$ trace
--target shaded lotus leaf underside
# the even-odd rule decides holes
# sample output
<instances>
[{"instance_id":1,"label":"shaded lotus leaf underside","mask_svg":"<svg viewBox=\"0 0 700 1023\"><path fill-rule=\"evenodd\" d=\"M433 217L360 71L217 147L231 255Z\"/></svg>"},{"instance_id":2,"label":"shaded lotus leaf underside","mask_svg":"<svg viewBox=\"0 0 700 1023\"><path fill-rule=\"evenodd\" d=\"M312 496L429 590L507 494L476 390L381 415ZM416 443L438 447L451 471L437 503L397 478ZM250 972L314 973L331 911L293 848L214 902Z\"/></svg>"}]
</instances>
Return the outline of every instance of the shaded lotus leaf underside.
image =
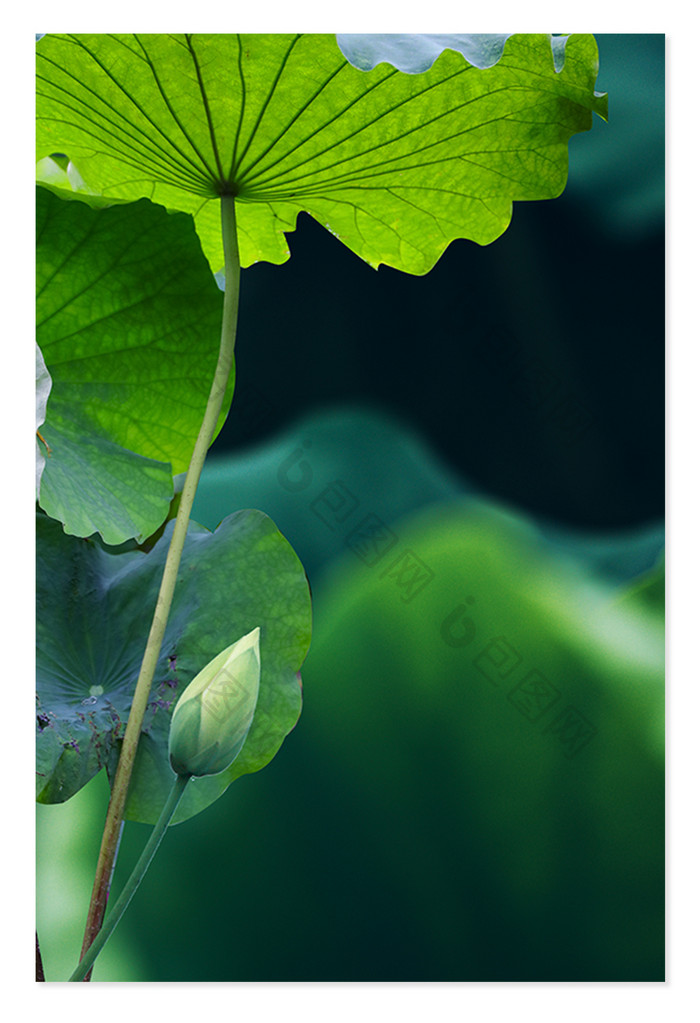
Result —
<instances>
[{"instance_id":1,"label":"shaded lotus leaf underside","mask_svg":"<svg viewBox=\"0 0 700 1023\"><path fill-rule=\"evenodd\" d=\"M253 722L240 754L228 770L189 785L175 820L185 820L217 799L236 777L262 769L272 758L297 720L301 709L300 669L310 642L311 622L310 593L304 570L289 544L264 513L250 510L229 515L213 533L191 523L172 607L144 721L126 811L126 818L155 824L174 779L168 756L169 721L180 693L212 658L255 627L260 627L261 672L259 694ZM113 777L160 582L173 524L150 552L109 553L99 542L67 536L57 522L40 513L37 517L37 800L46 804L66 801L103 768Z\"/></svg>"}]
</instances>

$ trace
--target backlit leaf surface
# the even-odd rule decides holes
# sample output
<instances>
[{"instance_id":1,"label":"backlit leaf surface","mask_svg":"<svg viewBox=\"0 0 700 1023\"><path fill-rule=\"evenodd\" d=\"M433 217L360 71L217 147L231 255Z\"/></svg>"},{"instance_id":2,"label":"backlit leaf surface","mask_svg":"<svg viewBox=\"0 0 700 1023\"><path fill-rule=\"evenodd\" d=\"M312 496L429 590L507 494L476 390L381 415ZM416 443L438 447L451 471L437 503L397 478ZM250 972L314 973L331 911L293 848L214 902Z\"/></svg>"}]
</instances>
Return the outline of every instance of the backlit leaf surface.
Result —
<instances>
[{"instance_id":1,"label":"backlit leaf surface","mask_svg":"<svg viewBox=\"0 0 700 1023\"><path fill-rule=\"evenodd\" d=\"M415 273L427 273L453 238L468 238L482 245L492 242L509 226L513 201L551 198L560 194L566 182L569 137L590 128L592 111L606 117L607 99L594 94L598 51L592 35L569 36L563 70L556 71L550 35L510 35L497 64L482 71L468 63L462 54L446 49L423 75L407 74L384 62L368 72L352 67L331 35L47 35L37 43L37 158L66 153L90 189L121 199L149 198L167 207L193 213L204 250L215 272L223 266L217 197L235 194L242 265L260 260L281 263L289 256L284 232L294 229L298 213L305 210L372 266L384 264Z\"/></svg>"},{"instance_id":2,"label":"backlit leaf surface","mask_svg":"<svg viewBox=\"0 0 700 1023\"><path fill-rule=\"evenodd\" d=\"M99 210L78 201L65 202L43 187L37 190L37 339L53 383L42 433L51 449L42 476L40 505L73 535L87 536L98 531L110 545L152 534L166 517L173 492L172 475L186 470L206 404L219 346L222 298L201 251L190 220L144 200ZM219 425L231 401L232 380Z\"/></svg>"}]
</instances>

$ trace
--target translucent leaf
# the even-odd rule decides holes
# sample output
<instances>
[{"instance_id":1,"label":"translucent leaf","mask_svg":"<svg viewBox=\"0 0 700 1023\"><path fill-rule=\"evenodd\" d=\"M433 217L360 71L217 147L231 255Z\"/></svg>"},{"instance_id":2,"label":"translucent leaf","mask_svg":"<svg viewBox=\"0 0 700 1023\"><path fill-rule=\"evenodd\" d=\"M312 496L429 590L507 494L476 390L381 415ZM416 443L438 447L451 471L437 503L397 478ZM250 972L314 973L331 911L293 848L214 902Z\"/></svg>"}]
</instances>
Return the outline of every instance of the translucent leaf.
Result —
<instances>
[{"instance_id":1,"label":"translucent leaf","mask_svg":"<svg viewBox=\"0 0 700 1023\"><path fill-rule=\"evenodd\" d=\"M98 531L110 545L151 535L165 519L173 493L172 475L186 470L203 415L218 354L222 297L202 254L190 220L181 214L172 215L146 201L95 210L82 201L63 202L45 187L37 189L37 337L54 384L42 434L52 450L42 477L41 506L73 535L88 536ZM231 382L219 426L230 403L233 386Z\"/></svg>"},{"instance_id":2,"label":"translucent leaf","mask_svg":"<svg viewBox=\"0 0 700 1023\"><path fill-rule=\"evenodd\" d=\"M422 75L406 74L385 63L365 73L350 65L330 35L83 35L45 36L37 45L37 157L66 152L90 189L123 200L145 196L167 207L191 213L214 272L223 265L217 197L235 195L242 265L263 259L278 264L289 256L283 232L293 230L300 210L310 214L373 267L382 263L414 273L427 273L452 239L468 238L484 246L500 236L510 222L513 201L551 198L560 194L566 182L569 137L590 128L592 111L606 117L607 99L594 93L598 50L591 35L568 36L564 66L557 72L550 35L514 35L507 38L499 62L483 71L471 66L461 53L446 49Z\"/></svg>"}]
</instances>

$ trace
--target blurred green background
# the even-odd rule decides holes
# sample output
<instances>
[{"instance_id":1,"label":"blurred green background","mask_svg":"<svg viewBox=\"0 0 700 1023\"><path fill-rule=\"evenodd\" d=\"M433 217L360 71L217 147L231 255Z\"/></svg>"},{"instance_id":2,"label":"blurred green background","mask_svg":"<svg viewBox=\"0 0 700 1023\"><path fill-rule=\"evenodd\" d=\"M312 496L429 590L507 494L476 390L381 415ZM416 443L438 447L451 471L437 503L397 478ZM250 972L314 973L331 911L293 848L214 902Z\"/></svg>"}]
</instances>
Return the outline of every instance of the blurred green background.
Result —
<instances>
[{"instance_id":1,"label":"blurred green background","mask_svg":"<svg viewBox=\"0 0 700 1023\"><path fill-rule=\"evenodd\" d=\"M663 567L664 439L664 36L601 34L599 90L610 93L610 122L572 140L569 185L558 201L517 204L509 231L488 249L455 242L426 278L368 268L306 216L289 240L293 258L281 267L260 264L244 271L235 404L204 474L194 518L211 528L237 507L259 507L272 517L302 558L312 586L316 632L303 672L305 703L300 723L264 772L241 779L201 816L171 829L139 893L95 969L95 980L210 981L663 980L664 971ZM67 805L38 807L38 925L48 979L64 979L76 964L108 793L101 775ZM114 884L120 888L149 834L145 825L126 825Z\"/></svg>"}]
</instances>

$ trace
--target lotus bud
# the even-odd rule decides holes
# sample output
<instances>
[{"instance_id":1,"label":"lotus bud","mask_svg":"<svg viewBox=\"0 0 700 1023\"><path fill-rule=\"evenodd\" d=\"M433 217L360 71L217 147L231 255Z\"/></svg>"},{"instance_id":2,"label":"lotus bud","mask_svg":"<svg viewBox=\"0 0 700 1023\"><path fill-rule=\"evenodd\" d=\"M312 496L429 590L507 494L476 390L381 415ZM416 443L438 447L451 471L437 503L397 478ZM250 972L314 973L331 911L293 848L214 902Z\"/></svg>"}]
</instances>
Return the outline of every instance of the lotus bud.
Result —
<instances>
[{"instance_id":1,"label":"lotus bud","mask_svg":"<svg viewBox=\"0 0 700 1023\"><path fill-rule=\"evenodd\" d=\"M172 716L169 737L169 755L172 768L179 775L203 776L217 774L227 769L239 754L252 722L258 697L260 674L259 628L256 628L219 654L194 678L181 695Z\"/></svg>"}]
</instances>

